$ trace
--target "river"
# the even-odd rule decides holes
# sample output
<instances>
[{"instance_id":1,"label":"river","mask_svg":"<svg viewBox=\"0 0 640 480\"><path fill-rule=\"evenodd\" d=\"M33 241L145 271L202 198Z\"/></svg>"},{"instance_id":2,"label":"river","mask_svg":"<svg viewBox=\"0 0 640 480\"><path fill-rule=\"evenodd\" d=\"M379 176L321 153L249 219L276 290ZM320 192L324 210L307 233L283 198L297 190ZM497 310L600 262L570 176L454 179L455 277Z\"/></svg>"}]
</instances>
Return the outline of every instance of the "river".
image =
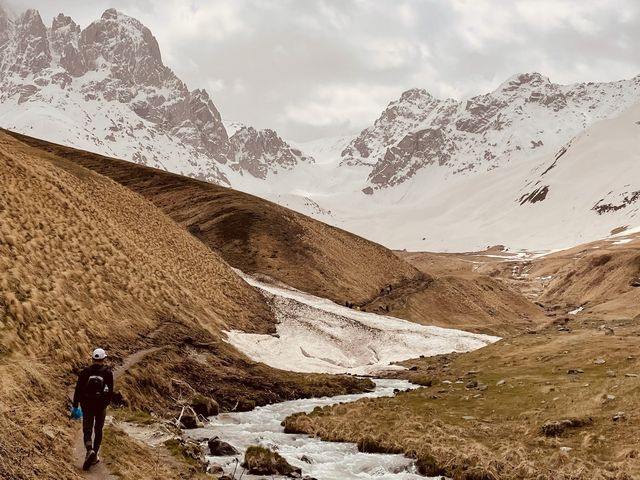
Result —
<instances>
[{"instance_id":1,"label":"river","mask_svg":"<svg viewBox=\"0 0 640 480\"><path fill-rule=\"evenodd\" d=\"M366 454L358 452L355 444L349 443L326 442L305 435L284 433L281 423L287 416L297 412L310 412L316 407L336 404L342 402L350 402L363 398L390 396L394 395L394 389L402 390L416 387L405 380L376 379L376 389L369 393L289 401L256 408L250 412L224 413L210 419L210 423L203 428L188 431L189 436L200 440L217 436L222 440L229 443L241 452L239 459L241 464L245 449L253 444L270 448L278 452L291 464L302 469L303 475L320 480L365 480L369 479L384 480L426 480L416 473L412 461L400 455L380 454ZM227 473L232 473L236 467L236 457L207 457L211 462L221 465ZM263 476L252 476L245 473L243 479L251 480L266 478ZM240 477L243 467L237 466L236 478ZM303 457L311 461L311 463L303 461Z\"/></svg>"}]
</instances>

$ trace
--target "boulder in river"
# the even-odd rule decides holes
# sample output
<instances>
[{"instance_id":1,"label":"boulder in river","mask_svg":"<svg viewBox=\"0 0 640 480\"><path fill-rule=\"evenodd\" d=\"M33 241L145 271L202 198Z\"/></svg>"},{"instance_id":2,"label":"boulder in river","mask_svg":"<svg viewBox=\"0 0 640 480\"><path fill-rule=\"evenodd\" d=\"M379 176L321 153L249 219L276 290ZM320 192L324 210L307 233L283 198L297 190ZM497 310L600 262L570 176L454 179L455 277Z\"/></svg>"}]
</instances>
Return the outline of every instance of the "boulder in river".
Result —
<instances>
[{"instance_id":1,"label":"boulder in river","mask_svg":"<svg viewBox=\"0 0 640 480\"><path fill-rule=\"evenodd\" d=\"M209 439L207 443L211 456L233 456L238 454L240 452L228 443L221 440L216 436L216 437Z\"/></svg>"},{"instance_id":2,"label":"boulder in river","mask_svg":"<svg viewBox=\"0 0 640 480\"><path fill-rule=\"evenodd\" d=\"M266 448L258 446L250 446L245 453L243 467L247 469L250 474L255 475L280 475L300 478L301 474L301 469L295 467L288 463L281 455Z\"/></svg>"}]
</instances>

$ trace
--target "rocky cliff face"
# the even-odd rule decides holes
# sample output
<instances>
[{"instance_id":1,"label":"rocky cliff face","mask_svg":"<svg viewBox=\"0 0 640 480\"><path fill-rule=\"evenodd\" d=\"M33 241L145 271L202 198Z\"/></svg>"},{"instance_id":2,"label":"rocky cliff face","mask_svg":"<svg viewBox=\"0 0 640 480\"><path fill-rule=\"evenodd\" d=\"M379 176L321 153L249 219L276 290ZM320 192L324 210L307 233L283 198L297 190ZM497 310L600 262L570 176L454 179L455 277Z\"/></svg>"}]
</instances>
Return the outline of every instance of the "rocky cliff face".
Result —
<instances>
[{"instance_id":1,"label":"rocky cliff face","mask_svg":"<svg viewBox=\"0 0 640 480\"><path fill-rule=\"evenodd\" d=\"M269 172L277 173L281 169L290 170L294 168L301 162L314 163L313 158L306 156L299 150L291 147L279 137L275 131L268 129L259 131L251 127L242 127L230 138L235 154L235 161L231 167L240 172L246 171L257 178L266 179Z\"/></svg>"},{"instance_id":2,"label":"rocky cliff face","mask_svg":"<svg viewBox=\"0 0 640 480\"><path fill-rule=\"evenodd\" d=\"M216 182L229 184L228 175L234 171L265 178L266 172L276 172L280 166L290 168L305 156L292 154L292 149L273 132L252 130L253 134L230 141L218 111L205 89L190 90L163 62L159 45L150 30L137 20L112 9L106 10L99 19L82 30L70 17L59 14L47 28L36 10L29 10L13 20L0 7L0 126L28 134ZM271 139L264 144L269 148L258 148L257 137ZM251 145L242 144L245 138Z\"/></svg>"},{"instance_id":3,"label":"rocky cliff face","mask_svg":"<svg viewBox=\"0 0 640 480\"><path fill-rule=\"evenodd\" d=\"M425 91L416 89L405 92L398 101L392 102L372 126L364 130L342 151L342 164L367 166L370 170L365 193L401 184L426 167L436 165L449 169L452 174L463 175L469 172L486 171L527 158L554 152L578 133L594 122L620 113L634 103L640 95L640 76L630 80L608 83L589 83L565 86L552 83L537 72L512 76L494 91L462 102L436 99Z\"/></svg>"}]
</instances>

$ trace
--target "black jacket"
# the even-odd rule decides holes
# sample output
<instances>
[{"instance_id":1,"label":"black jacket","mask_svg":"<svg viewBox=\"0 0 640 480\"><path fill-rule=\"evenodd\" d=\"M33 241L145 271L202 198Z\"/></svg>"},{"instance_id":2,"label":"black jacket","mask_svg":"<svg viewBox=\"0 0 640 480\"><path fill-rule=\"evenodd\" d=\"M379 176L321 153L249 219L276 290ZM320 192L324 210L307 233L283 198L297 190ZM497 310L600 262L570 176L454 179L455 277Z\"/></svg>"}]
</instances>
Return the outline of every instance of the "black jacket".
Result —
<instances>
[{"instance_id":1,"label":"black jacket","mask_svg":"<svg viewBox=\"0 0 640 480\"><path fill-rule=\"evenodd\" d=\"M73 400L73 406L77 407L80 403L84 409L91 408L106 408L111 401L113 393L113 374L110 368L106 365L94 363L81 371L75 389ZM104 380L104 391L97 400L87 397L86 387L89 379L92 375L100 375Z\"/></svg>"}]
</instances>

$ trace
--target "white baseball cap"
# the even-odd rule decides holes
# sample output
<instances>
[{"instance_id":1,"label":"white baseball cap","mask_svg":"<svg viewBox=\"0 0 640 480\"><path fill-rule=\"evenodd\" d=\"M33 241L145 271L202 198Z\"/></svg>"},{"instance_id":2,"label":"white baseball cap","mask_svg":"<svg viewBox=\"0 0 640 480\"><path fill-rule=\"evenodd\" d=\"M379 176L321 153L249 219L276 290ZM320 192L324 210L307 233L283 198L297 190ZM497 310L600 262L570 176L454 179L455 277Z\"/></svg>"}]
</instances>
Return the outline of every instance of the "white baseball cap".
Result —
<instances>
[{"instance_id":1,"label":"white baseball cap","mask_svg":"<svg viewBox=\"0 0 640 480\"><path fill-rule=\"evenodd\" d=\"M104 349L100 348L98 348L94 350L92 354L92 358L96 360L103 360L107 355Z\"/></svg>"}]
</instances>

